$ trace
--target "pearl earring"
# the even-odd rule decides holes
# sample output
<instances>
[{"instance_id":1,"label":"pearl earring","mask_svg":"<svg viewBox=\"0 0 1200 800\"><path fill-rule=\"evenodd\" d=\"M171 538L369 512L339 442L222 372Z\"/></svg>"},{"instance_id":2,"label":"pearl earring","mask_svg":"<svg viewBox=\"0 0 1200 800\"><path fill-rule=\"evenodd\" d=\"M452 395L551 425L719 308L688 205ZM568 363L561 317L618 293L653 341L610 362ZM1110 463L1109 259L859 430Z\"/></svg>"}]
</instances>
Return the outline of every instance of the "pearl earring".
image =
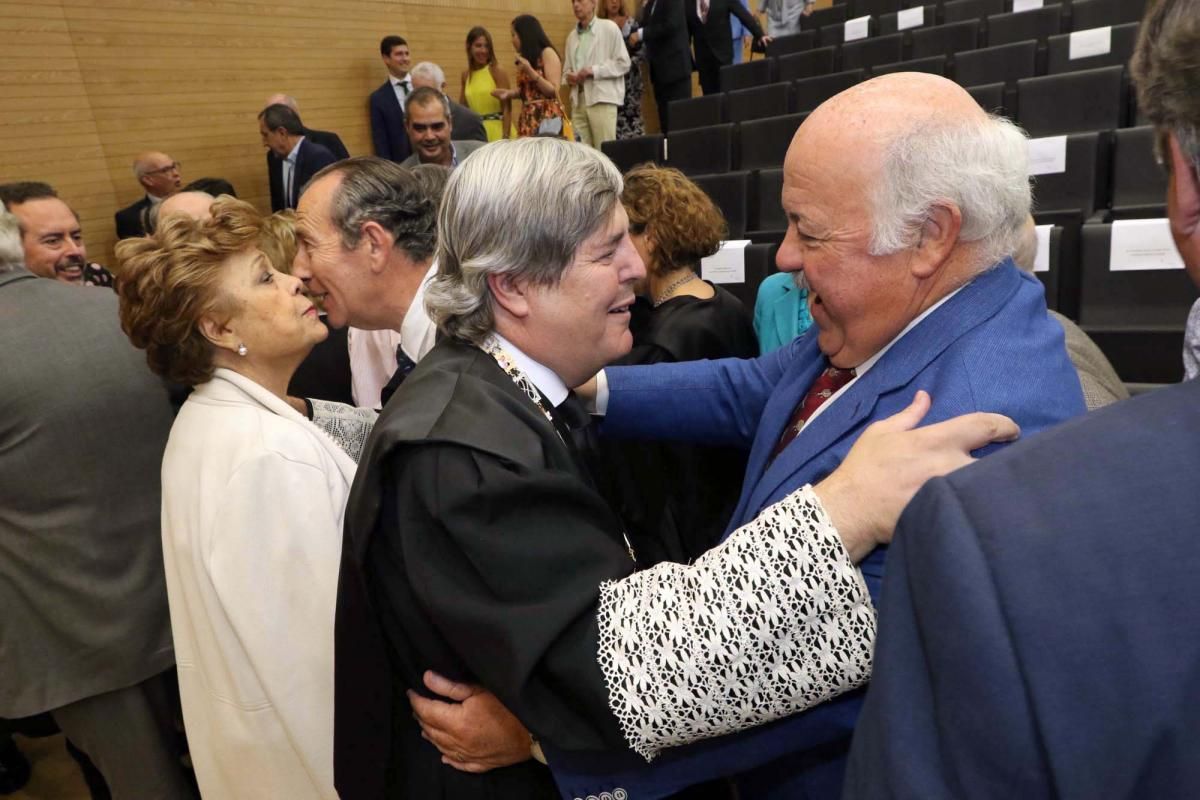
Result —
<instances>
[{"instance_id":1,"label":"pearl earring","mask_svg":"<svg viewBox=\"0 0 1200 800\"><path fill-rule=\"evenodd\" d=\"M245 357L248 352L247 348L244 343L240 343L236 351L239 356Z\"/></svg>"}]
</instances>

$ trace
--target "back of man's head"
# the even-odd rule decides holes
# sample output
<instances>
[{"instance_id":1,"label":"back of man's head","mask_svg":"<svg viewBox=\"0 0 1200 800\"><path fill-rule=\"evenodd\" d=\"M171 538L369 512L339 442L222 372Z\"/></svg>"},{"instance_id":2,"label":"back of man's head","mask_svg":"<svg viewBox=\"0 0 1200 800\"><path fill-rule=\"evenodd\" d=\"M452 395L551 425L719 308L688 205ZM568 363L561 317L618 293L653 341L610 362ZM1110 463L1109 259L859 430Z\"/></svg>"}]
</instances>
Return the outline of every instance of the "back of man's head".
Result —
<instances>
[{"instance_id":1,"label":"back of man's head","mask_svg":"<svg viewBox=\"0 0 1200 800\"><path fill-rule=\"evenodd\" d=\"M1153 124L1174 133L1194 162L1200 164L1200 0L1159 0L1150 5L1140 30L1138 43L1130 65L1138 96L1139 111Z\"/></svg>"},{"instance_id":2,"label":"back of man's head","mask_svg":"<svg viewBox=\"0 0 1200 800\"><path fill-rule=\"evenodd\" d=\"M389 232L394 240L394 247L400 249L413 261L423 263L432 258L437 243L437 203L431 198L423 181L417 179L412 172L391 161L372 156L364 156L342 160L325 168L316 174L309 183L310 188L327 176L336 175L341 178L330 202L329 219L339 231L343 246L349 249L357 246L362 236L362 225L373 221Z\"/></svg>"},{"instance_id":3,"label":"back of man's head","mask_svg":"<svg viewBox=\"0 0 1200 800\"><path fill-rule=\"evenodd\" d=\"M0 201L5 209L11 210L12 206L19 205L32 200L52 198L57 198L57 193L50 185L42 182L14 182L0 185Z\"/></svg>"},{"instance_id":4,"label":"back of man's head","mask_svg":"<svg viewBox=\"0 0 1200 800\"><path fill-rule=\"evenodd\" d=\"M289 135L298 136L303 135L304 129L299 115L291 108L281 103L277 103L268 106L258 115L270 132L283 128Z\"/></svg>"},{"instance_id":5,"label":"back of man's head","mask_svg":"<svg viewBox=\"0 0 1200 800\"><path fill-rule=\"evenodd\" d=\"M295 98L289 95L281 93L277 93L268 97L264 103L264 107L279 104L285 105L299 113L298 102Z\"/></svg>"},{"instance_id":6,"label":"back of man's head","mask_svg":"<svg viewBox=\"0 0 1200 800\"><path fill-rule=\"evenodd\" d=\"M15 215L6 210L0 210L0 272L6 272L23 266L24 254L19 223Z\"/></svg>"},{"instance_id":7,"label":"back of man's head","mask_svg":"<svg viewBox=\"0 0 1200 800\"><path fill-rule=\"evenodd\" d=\"M444 91L446 80L444 72L437 64L427 61L419 63L410 70L410 76L414 87L428 87L440 91Z\"/></svg>"}]
</instances>

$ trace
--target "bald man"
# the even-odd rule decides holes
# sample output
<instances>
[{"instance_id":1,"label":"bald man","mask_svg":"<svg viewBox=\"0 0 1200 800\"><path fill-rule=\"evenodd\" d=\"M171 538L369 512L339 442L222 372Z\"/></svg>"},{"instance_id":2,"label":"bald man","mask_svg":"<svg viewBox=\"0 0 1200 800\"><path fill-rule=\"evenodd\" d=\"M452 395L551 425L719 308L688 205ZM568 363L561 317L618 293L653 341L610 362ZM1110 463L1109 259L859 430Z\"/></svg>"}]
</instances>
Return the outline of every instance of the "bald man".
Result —
<instances>
[{"instance_id":1,"label":"bald man","mask_svg":"<svg viewBox=\"0 0 1200 800\"><path fill-rule=\"evenodd\" d=\"M743 447L751 453L741 495L727 532L741 528L805 484L835 486L821 498L835 529L853 529L867 519L889 529L896 522L873 511L905 483L885 474L864 489L842 492L835 480L852 446L870 425L904 410L922 390L932 398L923 426L978 411L1000 412L1018 422L1023 438L1085 411L1080 385L1065 350L1062 329L1047 316L1042 285L1012 262L1030 206L1025 137L1011 122L987 116L962 88L938 76L906 73L879 77L848 90L819 107L800 127L785 157L782 204L790 225L777 257L778 267L807 284L815 327L792 343L759 358L607 368L597 382L596 410L606 416L601 429L605 435ZM777 622L788 601L788 591L748 587L737 609L712 609L755 642L776 642L766 654L703 629L657 639L641 638L637 618L641 606L663 596L683 597L659 566L600 588L605 606L597 662L630 750L644 751L646 742L683 741L745 728L779 717L812 673L807 659L843 665L874 630L828 645L814 640L793 648ZM735 775L743 797L773 800L840 797L847 751L863 696L859 689L773 724L666 751L651 764L625 752L602 758L543 746L560 788L569 796L663 796L709 778ZM692 651L711 655L724 649L729 667L715 676L745 692L733 708L693 690ZM462 736L446 734L447 708L416 699L412 706L426 718L426 734L456 762L478 768L486 759L468 757ZM887 547L878 547L859 564L871 596L878 596ZM658 688L649 699L618 689L644 685ZM710 553L730 557L725 543ZM1003 444L974 450L981 457Z\"/></svg>"},{"instance_id":2,"label":"bald man","mask_svg":"<svg viewBox=\"0 0 1200 800\"><path fill-rule=\"evenodd\" d=\"M210 208L215 199L210 193L199 191L182 191L161 202L152 213L153 227L158 227L159 221L171 215L182 215L198 220L206 220L211 219Z\"/></svg>"},{"instance_id":3,"label":"bald man","mask_svg":"<svg viewBox=\"0 0 1200 800\"><path fill-rule=\"evenodd\" d=\"M179 163L167 154L155 151L139 153L132 165L133 172L145 193L144 197L115 213L117 237L121 239L143 236L153 231L150 213L151 208L182 189L183 185Z\"/></svg>"}]
</instances>

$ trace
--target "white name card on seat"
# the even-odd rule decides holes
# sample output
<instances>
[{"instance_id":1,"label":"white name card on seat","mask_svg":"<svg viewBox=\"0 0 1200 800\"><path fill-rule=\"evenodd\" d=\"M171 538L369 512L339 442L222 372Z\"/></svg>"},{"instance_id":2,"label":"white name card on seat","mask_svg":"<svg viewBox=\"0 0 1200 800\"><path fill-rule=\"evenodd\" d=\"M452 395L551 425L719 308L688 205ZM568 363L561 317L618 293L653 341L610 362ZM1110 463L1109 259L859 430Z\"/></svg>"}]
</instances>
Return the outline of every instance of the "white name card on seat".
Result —
<instances>
[{"instance_id":1,"label":"white name card on seat","mask_svg":"<svg viewBox=\"0 0 1200 800\"><path fill-rule=\"evenodd\" d=\"M924 6L919 6L899 11L897 17L897 30L900 31L916 27L921 27L925 25L925 11Z\"/></svg>"},{"instance_id":2,"label":"white name card on seat","mask_svg":"<svg viewBox=\"0 0 1200 800\"><path fill-rule=\"evenodd\" d=\"M1111 26L1096 28L1070 33L1068 58L1070 60L1110 54L1112 46L1112 29Z\"/></svg>"},{"instance_id":3,"label":"white name card on seat","mask_svg":"<svg viewBox=\"0 0 1200 800\"><path fill-rule=\"evenodd\" d=\"M867 15L844 22L844 41L848 42L867 38L869 34L869 25L871 17Z\"/></svg>"},{"instance_id":4,"label":"white name card on seat","mask_svg":"<svg viewBox=\"0 0 1200 800\"><path fill-rule=\"evenodd\" d=\"M1033 272L1050 272L1050 244L1051 232L1054 226L1049 224L1036 226L1037 248L1033 268Z\"/></svg>"},{"instance_id":5,"label":"white name card on seat","mask_svg":"<svg viewBox=\"0 0 1200 800\"><path fill-rule=\"evenodd\" d=\"M1043 0L1013 0L1013 12L1019 12L1042 8L1044 4Z\"/></svg>"},{"instance_id":6,"label":"white name card on seat","mask_svg":"<svg viewBox=\"0 0 1200 800\"><path fill-rule=\"evenodd\" d=\"M1167 219L1114 220L1111 227L1110 258L1109 271L1184 269L1184 265L1173 240Z\"/></svg>"},{"instance_id":7,"label":"white name card on seat","mask_svg":"<svg viewBox=\"0 0 1200 800\"><path fill-rule=\"evenodd\" d=\"M722 242L718 252L701 260L701 278L716 284L725 283L745 283L745 249L752 242L749 240L731 240Z\"/></svg>"},{"instance_id":8,"label":"white name card on seat","mask_svg":"<svg viewBox=\"0 0 1200 800\"><path fill-rule=\"evenodd\" d=\"M1029 167L1029 175L1058 174L1066 171L1066 145L1067 139L1065 135L1055 136L1027 140Z\"/></svg>"}]
</instances>

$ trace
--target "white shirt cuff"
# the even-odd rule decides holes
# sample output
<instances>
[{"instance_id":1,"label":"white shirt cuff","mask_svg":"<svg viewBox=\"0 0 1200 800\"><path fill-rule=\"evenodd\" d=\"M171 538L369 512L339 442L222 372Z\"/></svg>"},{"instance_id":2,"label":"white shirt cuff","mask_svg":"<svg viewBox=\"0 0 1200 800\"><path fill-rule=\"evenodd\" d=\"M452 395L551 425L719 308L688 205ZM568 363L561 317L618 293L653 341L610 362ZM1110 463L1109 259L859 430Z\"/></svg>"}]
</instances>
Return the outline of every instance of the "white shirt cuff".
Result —
<instances>
[{"instance_id":1,"label":"white shirt cuff","mask_svg":"<svg viewBox=\"0 0 1200 800\"><path fill-rule=\"evenodd\" d=\"M607 381L606 372L602 369L596 376L596 381L595 400L587 410L592 414L596 416L605 416L607 412L607 408L609 399L609 391Z\"/></svg>"}]
</instances>

